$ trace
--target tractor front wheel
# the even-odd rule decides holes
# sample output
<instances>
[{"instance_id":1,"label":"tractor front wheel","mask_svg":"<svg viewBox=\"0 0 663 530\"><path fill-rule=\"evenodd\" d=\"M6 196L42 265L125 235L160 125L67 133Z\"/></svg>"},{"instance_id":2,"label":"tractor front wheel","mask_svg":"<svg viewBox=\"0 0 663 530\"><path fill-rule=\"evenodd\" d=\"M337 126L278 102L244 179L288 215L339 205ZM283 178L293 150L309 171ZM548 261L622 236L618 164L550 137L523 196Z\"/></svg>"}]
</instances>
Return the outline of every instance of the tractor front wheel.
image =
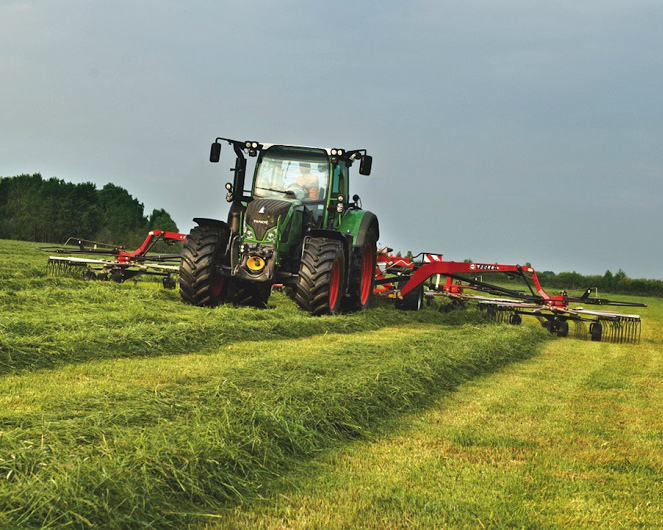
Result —
<instances>
[{"instance_id":1,"label":"tractor front wheel","mask_svg":"<svg viewBox=\"0 0 663 530\"><path fill-rule=\"evenodd\" d=\"M179 273L181 298L186 303L197 306L215 307L225 301L228 288L229 280L218 273L218 267L224 258L224 254L229 235L228 229L224 227L218 227L199 226L192 229L183 246Z\"/></svg>"},{"instance_id":2,"label":"tractor front wheel","mask_svg":"<svg viewBox=\"0 0 663 530\"><path fill-rule=\"evenodd\" d=\"M345 255L341 242L325 238L310 238L307 242L302 255L299 272L298 282L296 287L295 300L300 307L314 315L335 314L339 312L344 292L346 274Z\"/></svg>"}]
</instances>

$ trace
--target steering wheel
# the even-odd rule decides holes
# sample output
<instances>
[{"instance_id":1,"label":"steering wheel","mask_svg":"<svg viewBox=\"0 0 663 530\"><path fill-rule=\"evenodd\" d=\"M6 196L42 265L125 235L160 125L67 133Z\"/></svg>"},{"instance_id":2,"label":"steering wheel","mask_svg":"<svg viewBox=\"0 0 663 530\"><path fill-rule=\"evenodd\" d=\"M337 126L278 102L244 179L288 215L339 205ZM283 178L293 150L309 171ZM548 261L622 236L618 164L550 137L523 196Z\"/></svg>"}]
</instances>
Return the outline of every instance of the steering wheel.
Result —
<instances>
[{"instance_id":1,"label":"steering wheel","mask_svg":"<svg viewBox=\"0 0 663 530\"><path fill-rule=\"evenodd\" d=\"M291 185L293 186L289 187L288 191L293 193L298 200L300 200L304 199L307 195L307 191L305 189L298 185Z\"/></svg>"}]
</instances>

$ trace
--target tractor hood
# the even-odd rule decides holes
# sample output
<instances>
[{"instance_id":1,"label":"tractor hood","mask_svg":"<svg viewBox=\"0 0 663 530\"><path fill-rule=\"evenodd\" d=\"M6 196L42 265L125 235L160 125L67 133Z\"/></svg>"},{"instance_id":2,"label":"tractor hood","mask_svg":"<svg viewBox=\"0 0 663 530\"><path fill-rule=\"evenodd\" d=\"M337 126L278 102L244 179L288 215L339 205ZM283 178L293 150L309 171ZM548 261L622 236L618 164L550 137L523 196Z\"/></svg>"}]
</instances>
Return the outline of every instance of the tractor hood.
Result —
<instances>
[{"instance_id":1,"label":"tractor hood","mask_svg":"<svg viewBox=\"0 0 663 530\"><path fill-rule=\"evenodd\" d=\"M285 219L290 209L295 203L290 201L270 199L256 199L249 203L245 215L246 222L253 230L257 240L263 240L267 231L276 225L280 216L282 223Z\"/></svg>"}]
</instances>

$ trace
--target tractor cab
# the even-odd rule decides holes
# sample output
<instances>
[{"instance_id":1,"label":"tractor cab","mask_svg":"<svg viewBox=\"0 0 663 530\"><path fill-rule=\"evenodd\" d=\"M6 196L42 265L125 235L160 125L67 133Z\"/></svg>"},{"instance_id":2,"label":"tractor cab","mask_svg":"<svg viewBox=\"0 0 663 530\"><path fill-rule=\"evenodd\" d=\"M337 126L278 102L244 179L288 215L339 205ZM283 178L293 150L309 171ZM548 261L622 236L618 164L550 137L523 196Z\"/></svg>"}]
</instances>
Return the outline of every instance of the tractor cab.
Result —
<instances>
[{"instance_id":1,"label":"tractor cab","mask_svg":"<svg viewBox=\"0 0 663 530\"><path fill-rule=\"evenodd\" d=\"M282 146L271 146L261 151L256 165L251 196L255 199L272 199L292 201L300 204L309 211L314 225L321 229L326 223L325 216L334 174L327 152L322 149Z\"/></svg>"}]
</instances>

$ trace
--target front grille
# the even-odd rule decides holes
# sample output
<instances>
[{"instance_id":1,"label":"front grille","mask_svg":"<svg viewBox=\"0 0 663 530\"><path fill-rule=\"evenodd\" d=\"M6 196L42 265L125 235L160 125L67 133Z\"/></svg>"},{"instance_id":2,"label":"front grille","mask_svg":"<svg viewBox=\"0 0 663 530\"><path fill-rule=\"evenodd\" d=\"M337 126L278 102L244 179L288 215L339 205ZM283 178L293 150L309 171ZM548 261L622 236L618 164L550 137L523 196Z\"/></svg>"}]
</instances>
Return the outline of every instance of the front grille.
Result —
<instances>
[{"instance_id":1,"label":"front grille","mask_svg":"<svg viewBox=\"0 0 663 530\"><path fill-rule=\"evenodd\" d=\"M279 216L284 220L292 204L288 201L284 201L271 199L257 199L249 203L246 212L246 223L252 228L257 239L262 240L269 229L276 226Z\"/></svg>"}]
</instances>

